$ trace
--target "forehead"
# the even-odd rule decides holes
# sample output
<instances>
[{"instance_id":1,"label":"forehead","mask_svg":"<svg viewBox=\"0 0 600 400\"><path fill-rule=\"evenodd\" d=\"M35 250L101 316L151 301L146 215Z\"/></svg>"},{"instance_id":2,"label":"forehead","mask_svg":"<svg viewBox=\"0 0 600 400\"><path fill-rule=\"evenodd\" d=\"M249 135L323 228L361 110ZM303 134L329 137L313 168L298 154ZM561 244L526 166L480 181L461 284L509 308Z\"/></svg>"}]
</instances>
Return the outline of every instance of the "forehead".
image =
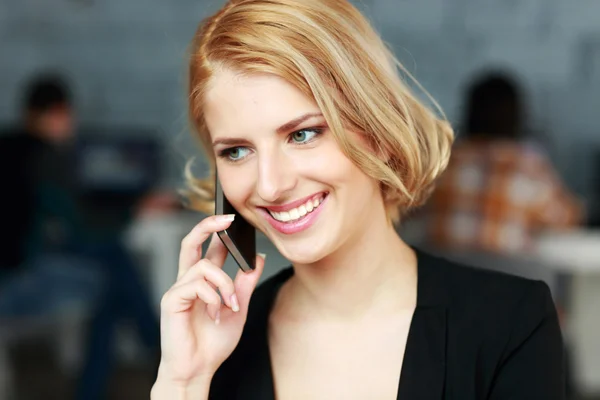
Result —
<instances>
[{"instance_id":1,"label":"forehead","mask_svg":"<svg viewBox=\"0 0 600 400\"><path fill-rule=\"evenodd\" d=\"M219 136L242 136L259 131L266 132L272 132L285 123L305 113L312 112L320 112L314 101L306 96L294 86L278 76L267 74L243 75L234 73L228 70L218 71L213 78L204 103L204 116L212 137Z\"/></svg>"}]
</instances>

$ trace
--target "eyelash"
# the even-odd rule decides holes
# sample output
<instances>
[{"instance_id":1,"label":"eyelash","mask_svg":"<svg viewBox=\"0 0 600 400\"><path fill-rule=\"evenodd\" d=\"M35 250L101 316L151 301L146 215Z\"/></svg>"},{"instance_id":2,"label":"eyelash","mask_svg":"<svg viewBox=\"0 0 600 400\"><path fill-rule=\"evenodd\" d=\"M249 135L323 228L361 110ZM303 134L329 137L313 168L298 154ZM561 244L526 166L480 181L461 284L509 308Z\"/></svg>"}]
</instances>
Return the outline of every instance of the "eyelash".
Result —
<instances>
[{"instance_id":1,"label":"eyelash","mask_svg":"<svg viewBox=\"0 0 600 400\"><path fill-rule=\"evenodd\" d=\"M301 132L307 131L314 132L315 136L306 142L300 143L295 143L296 145L301 146L306 145L311 143L319 137L324 131L326 127L317 127L313 128L308 128L297 130L293 132L288 135L288 141L291 141L294 134ZM236 146L228 148L219 151L218 156L224 159L228 162L232 163L236 163L244 160L245 157L235 160L230 158L230 155L233 150L240 148L246 148L243 146Z\"/></svg>"}]
</instances>

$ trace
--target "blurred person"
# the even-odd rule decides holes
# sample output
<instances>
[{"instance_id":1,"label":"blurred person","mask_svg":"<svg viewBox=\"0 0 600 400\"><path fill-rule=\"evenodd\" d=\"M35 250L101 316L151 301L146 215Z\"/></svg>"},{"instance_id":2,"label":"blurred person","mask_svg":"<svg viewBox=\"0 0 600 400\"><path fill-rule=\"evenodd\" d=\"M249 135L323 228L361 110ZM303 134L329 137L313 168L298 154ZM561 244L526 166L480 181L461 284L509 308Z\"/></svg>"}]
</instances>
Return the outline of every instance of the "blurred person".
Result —
<instances>
[{"instance_id":1,"label":"blurred person","mask_svg":"<svg viewBox=\"0 0 600 400\"><path fill-rule=\"evenodd\" d=\"M71 93L65 81L57 75L42 75L31 82L26 92L22 127L15 130L1 140L2 172L7 178L5 188L12 196L3 196L2 212L9 224L3 231L3 252L5 270L9 271L0 282L0 317L28 316L61 312L61 307L74 300L85 301L93 306L84 366L76 397L87 400L104 398L114 355L117 324L125 318L133 320L145 345L154 352L158 352L159 338L159 326L157 316L151 306L149 294L140 277L134 259L122 242L120 229L125 228L133 217L126 217L117 228L102 223L88 206L78 190L74 152L75 130L75 116ZM154 198L150 195L143 198L134 212L147 213L152 209L166 209L165 196Z\"/></svg>"},{"instance_id":2,"label":"blurred person","mask_svg":"<svg viewBox=\"0 0 600 400\"><path fill-rule=\"evenodd\" d=\"M0 278L0 314L36 313L55 305L67 289L66 284L72 288L79 286L79 293L89 293L92 285L97 289L97 284L87 285L80 281L89 271L78 268L64 280L54 276L54 266L63 263L57 262L65 254L60 250L66 243L63 219L72 219L74 210L71 195L61 193L71 186L68 180L69 158L67 149L70 145L74 130L74 117L71 104L71 96L60 77L52 75L44 75L29 84L24 97L22 119L19 125L11 129L0 138L0 172L6 195L0 197L0 213L4 228L0 234L0 267L2 271ZM16 283L21 280L21 274L33 276L37 274L39 283L45 282L48 286L46 295L42 297L32 289L26 292Z\"/></svg>"},{"instance_id":3,"label":"blurred person","mask_svg":"<svg viewBox=\"0 0 600 400\"><path fill-rule=\"evenodd\" d=\"M3 223L7 224L10 229L4 229L0 235L0 267L5 271L22 265L26 257L27 250L24 246L25 239L34 219L35 182L40 173L37 162L53 140L66 140L72 133L72 117L69 105L69 95L61 89L59 83L51 80L31 87L25 97L23 121L18 126L10 129L0 137L0 165L4 185L12 191L11 196L1 196L0 211Z\"/></svg>"},{"instance_id":4,"label":"blurred person","mask_svg":"<svg viewBox=\"0 0 600 400\"><path fill-rule=\"evenodd\" d=\"M214 210L214 173L217 169L224 194L239 214L210 216L201 221L182 242L177 283L163 296L161 316L162 360L151 396L155 400L180 398L201 399L464 399L564 399L562 338L548 287L543 283L463 266L410 247L399 237L393 224L405 213L425 201L435 180L447 165L454 132L446 120L420 102L398 75L399 63L359 11L346 0L234 0L203 21L194 37L189 68L189 112L212 168L206 180L190 177L190 204L205 213ZM244 218L267 236L291 265L255 288L264 269L264 256L257 256L256 270L231 278L221 269L228 253L215 232L228 228L234 218ZM200 245L212 237L205 254Z\"/></svg>"},{"instance_id":5,"label":"blurred person","mask_svg":"<svg viewBox=\"0 0 600 400\"><path fill-rule=\"evenodd\" d=\"M496 72L480 77L468 90L464 126L465 134L454 146L448 168L440 179L428 204L413 217L425 224L425 243L432 248L458 257L462 255L473 258L472 262L479 262L496 254L501 256L520 255L534 250L536 236L546 230L570 229L582 223L585 211L581 202L573 195L562 181L543 148L526 135L525 110L523 96L516 82L507 75ZM568 283L565 277L552 275L554 279L554 299L561 326L565 327ZM566 393L574 392L572 371L568 368L566 373ZM503 268L496 264L494 268L515 272L508 266ZM496 263L512 262L501 258ZM522 274L532 276L523 270ZM565 356L569 367L567 351Z\"/></svg>"},{"instance_id":6,"label":"blurred person","mask_svg":"<svg viewBox=\"0 0 600 400\"><path fill-rule=\"evenodd\" d=\"M545 230L570 228L582 223L583 207L563 183L542 147L527 138L524 133L524 107L518 87L508 76L497 73L487 75L475 82L468 92L466 111L465 136L455 144L448 168L438 183L430 201L423 212L426 216L429 243L438 248L478 250L502 253L519 253L531 250L536 235Z\"/></svg>"}]
</instances>

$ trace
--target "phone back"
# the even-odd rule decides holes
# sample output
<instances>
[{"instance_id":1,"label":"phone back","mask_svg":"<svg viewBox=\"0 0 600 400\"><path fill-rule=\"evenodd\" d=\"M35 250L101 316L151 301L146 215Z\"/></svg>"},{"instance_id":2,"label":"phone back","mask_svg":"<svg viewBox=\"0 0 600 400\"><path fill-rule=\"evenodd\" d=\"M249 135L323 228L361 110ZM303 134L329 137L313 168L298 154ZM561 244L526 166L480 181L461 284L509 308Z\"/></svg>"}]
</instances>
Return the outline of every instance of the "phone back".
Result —
<instances>
[{"instance_id":1,"label":"phone back","mask_svg":"<svg viewBox=\"0 0 600 400\"><path fill-rule=\"evenodd\" d=\"M218 235L236 262L242 270L246 272L255 269L256 249L256 233L255 228L244 219L233 207L224 195L217 177L216 182L215 210L217 215L231 214L235 214L236 216L230 227L223 231L218 232Z\"/></svg>"}]
</instances>

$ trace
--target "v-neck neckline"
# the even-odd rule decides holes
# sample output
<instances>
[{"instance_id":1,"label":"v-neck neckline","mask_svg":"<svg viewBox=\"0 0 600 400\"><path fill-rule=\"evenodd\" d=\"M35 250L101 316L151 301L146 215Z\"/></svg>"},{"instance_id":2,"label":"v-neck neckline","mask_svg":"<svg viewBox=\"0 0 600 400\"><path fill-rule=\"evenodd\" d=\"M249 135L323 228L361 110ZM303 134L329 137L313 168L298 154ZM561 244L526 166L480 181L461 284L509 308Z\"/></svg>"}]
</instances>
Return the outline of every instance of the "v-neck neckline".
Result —
<instances>
[{"instance_id":1,"label":"v-neck neckline","mask_svg":"<svg viewBox=\"0 0 600 400\"><path fill-rule=\"evenodd\" d=\"M397 394L397 399L424 400L442 399L445 379L447 306L446 308L444 293L440 280L432 276L432 262L434 258L414 248L417 255L417 304L413 313L405 346L404 355L399 375ZM252 381L255 393L260 393L260 400L275 400L275 390L274 377L269 342L269 331L268 327L270 314L278 293L282 286L294 273L291 268L275 286L268 301L268 309L260 323L264 327L263 334L260 340L258 353L263 355L255 367L260 374Z\"/></svg>"}]
</instances>

